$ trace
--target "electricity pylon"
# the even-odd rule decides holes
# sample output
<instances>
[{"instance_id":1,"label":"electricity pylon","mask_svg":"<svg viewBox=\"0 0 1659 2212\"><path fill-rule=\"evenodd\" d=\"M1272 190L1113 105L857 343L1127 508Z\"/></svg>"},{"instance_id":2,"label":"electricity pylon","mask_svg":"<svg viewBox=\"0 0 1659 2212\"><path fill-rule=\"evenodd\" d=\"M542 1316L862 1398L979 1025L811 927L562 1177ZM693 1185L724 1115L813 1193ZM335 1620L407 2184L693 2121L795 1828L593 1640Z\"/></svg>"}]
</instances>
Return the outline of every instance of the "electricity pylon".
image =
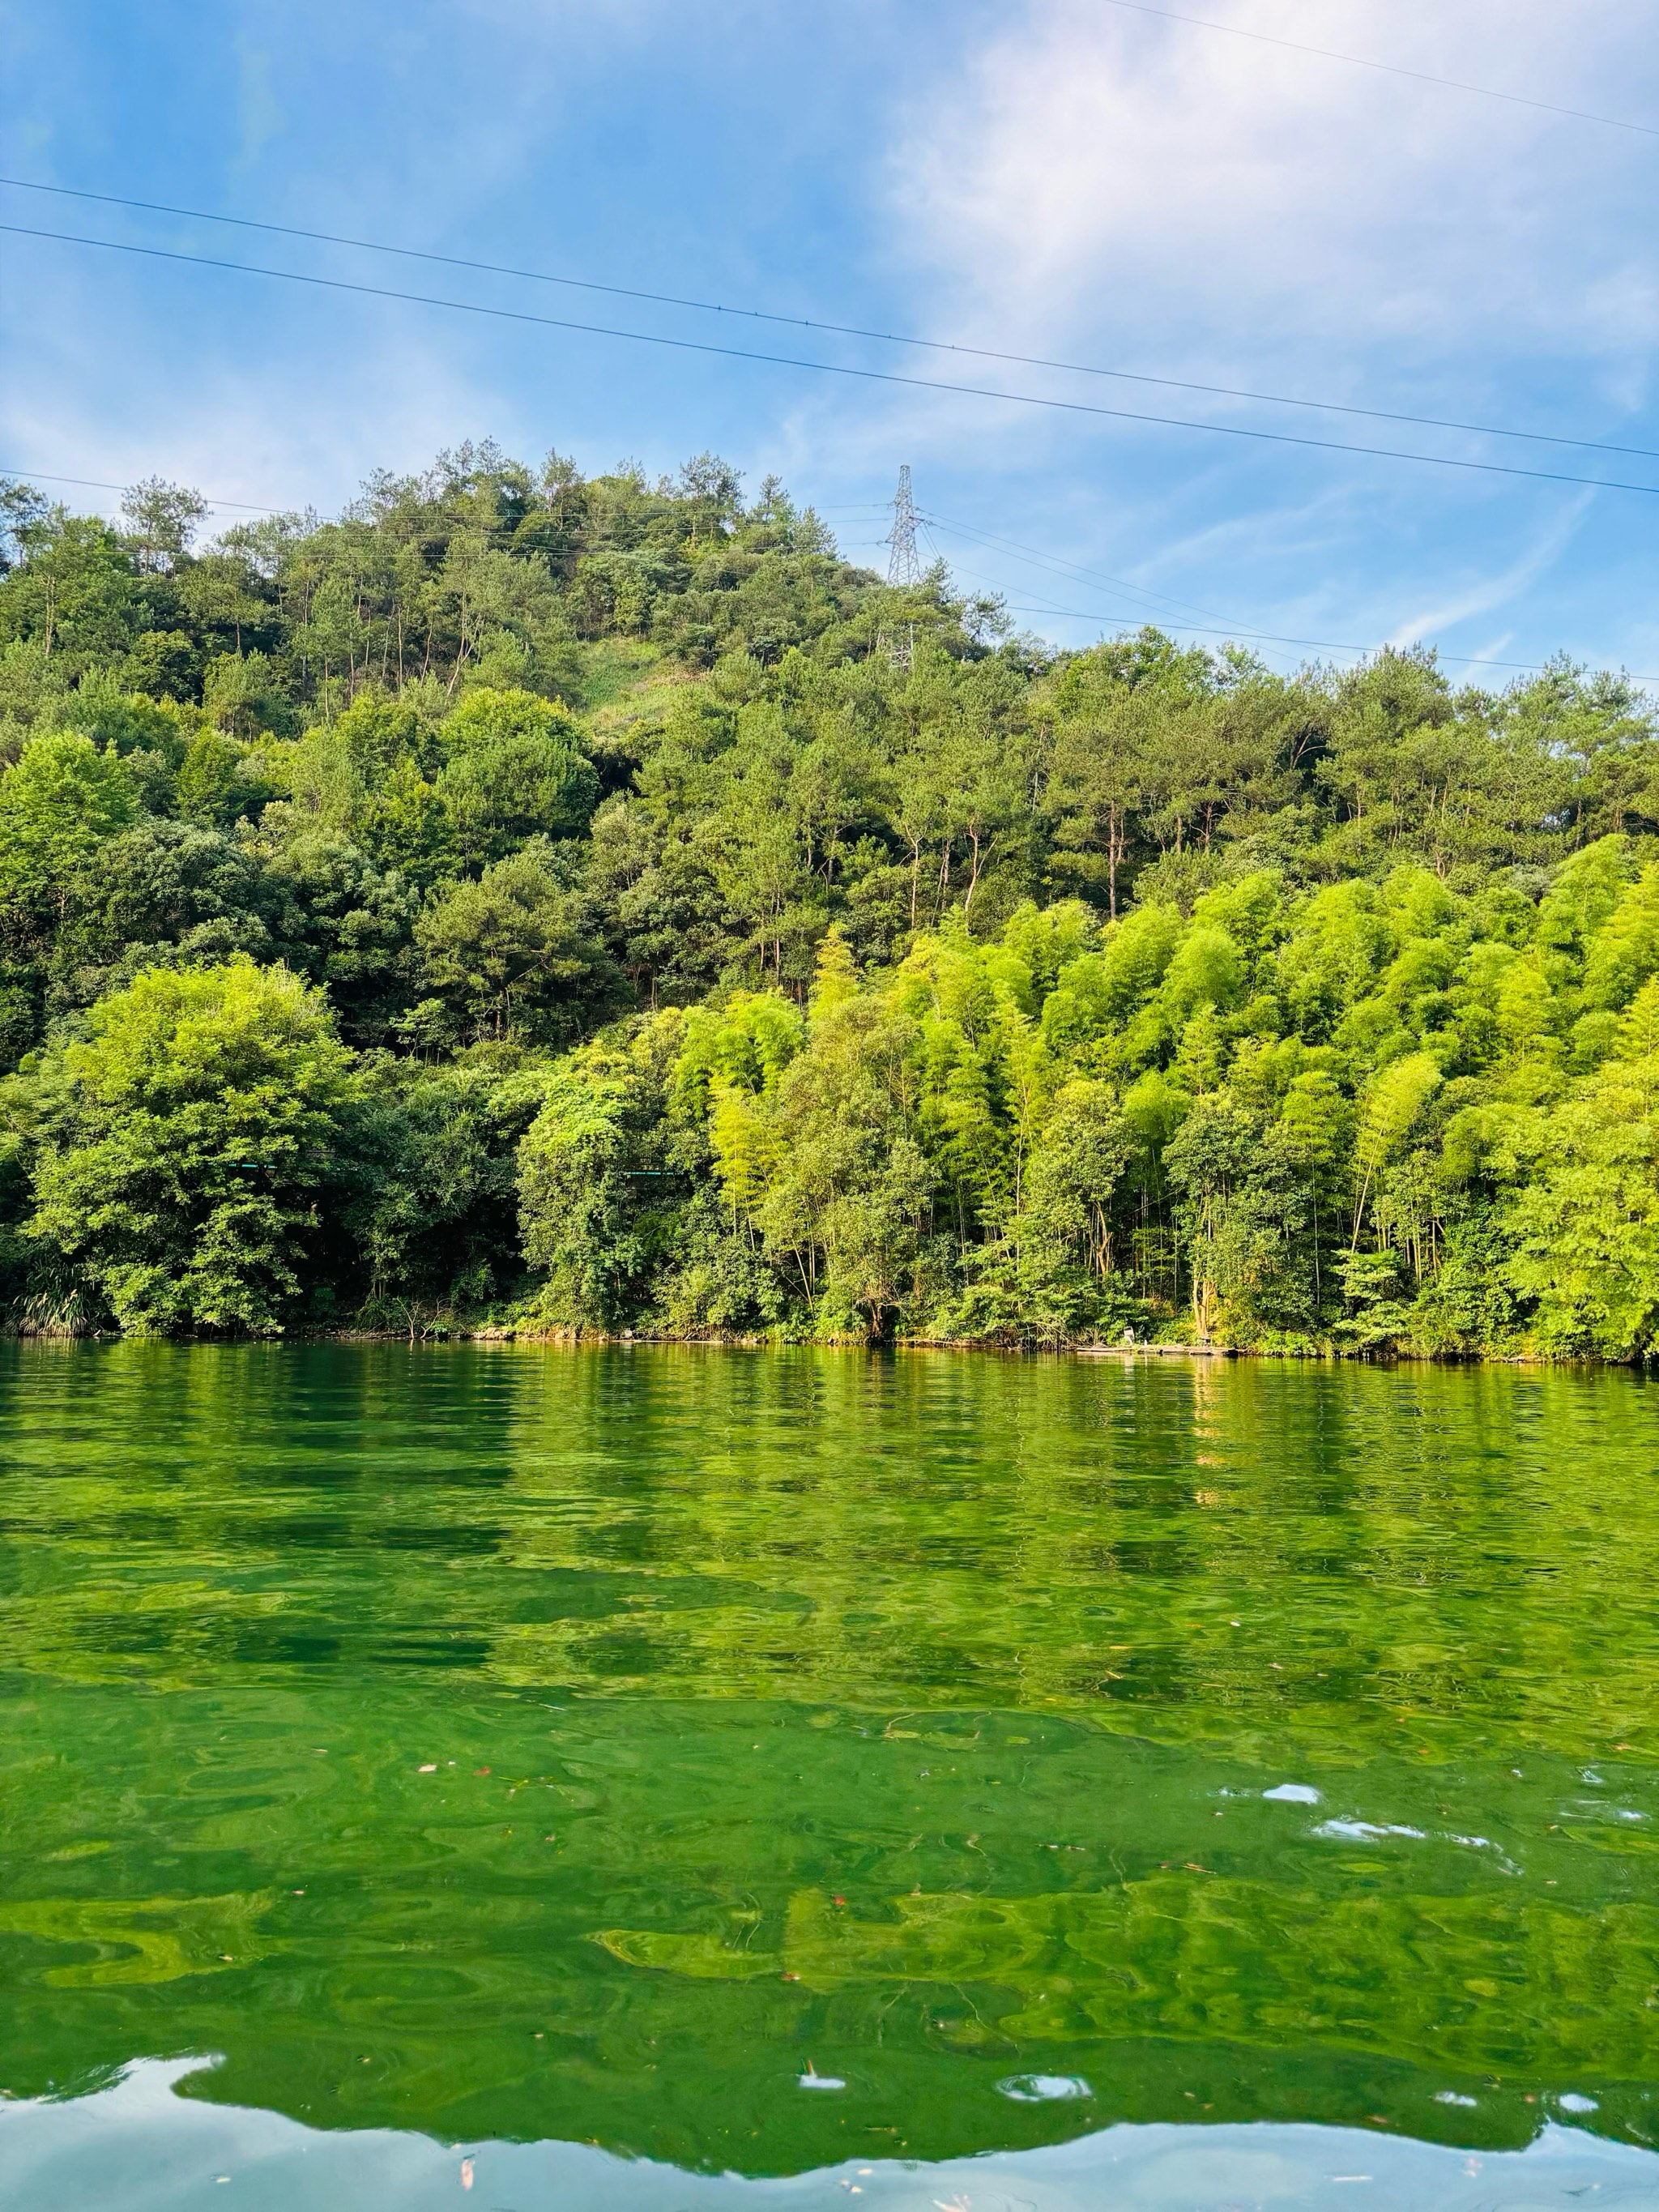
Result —
<instances>
[{"instance_id":1,"label":"electricity pylon","mask_svg":"<svg viewBox=\"0 0 1659 2212\"><path fill-rule=\"evenodd\" d=\"M894 522L888 538L890 550L888 580L890 586L911 587L920 581L921 572L916 547L916 517L912 492L910 465L901 465L897 489L894 501Z\"/></svg>"},{"instance_id":2,"label":"electricity pylon","mask_svg":"<svg viewBox=\"0 0 1659 2212\"><path fill-rule=\"evenodd\" d=\"M889 587L912 588L921 580L916 546L916 517L912 491L910 466L902 465L894 503L894 521L887 541L890 546ZM914 645L914 623L904 623L884 633L881 641L896 671L908 673L912 665Z\"/></svg>"}]
</instances>

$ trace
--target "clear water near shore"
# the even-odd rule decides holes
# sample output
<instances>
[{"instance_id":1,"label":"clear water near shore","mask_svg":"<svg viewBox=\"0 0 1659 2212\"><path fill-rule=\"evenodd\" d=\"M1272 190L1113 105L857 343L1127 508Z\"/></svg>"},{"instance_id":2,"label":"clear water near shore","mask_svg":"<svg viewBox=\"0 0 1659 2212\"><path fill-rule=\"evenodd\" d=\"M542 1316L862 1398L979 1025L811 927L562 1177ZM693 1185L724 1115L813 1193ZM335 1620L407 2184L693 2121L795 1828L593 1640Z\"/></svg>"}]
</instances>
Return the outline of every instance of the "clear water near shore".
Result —
<instances>
[{"instance_id":1,"label":"clear water near shore","mask_svg":"<svg viewBox=\"0 0 1659 2212\"><path fill-rule=\"evenodd\" d=\"M121 1345L1 1347L0 1961L0 2201L15 2207L692 2205L730 2201L1194 2205L1659 2203L1659 1401L1635 1375L605 1348Z\"/></svg>"}]
</instances>

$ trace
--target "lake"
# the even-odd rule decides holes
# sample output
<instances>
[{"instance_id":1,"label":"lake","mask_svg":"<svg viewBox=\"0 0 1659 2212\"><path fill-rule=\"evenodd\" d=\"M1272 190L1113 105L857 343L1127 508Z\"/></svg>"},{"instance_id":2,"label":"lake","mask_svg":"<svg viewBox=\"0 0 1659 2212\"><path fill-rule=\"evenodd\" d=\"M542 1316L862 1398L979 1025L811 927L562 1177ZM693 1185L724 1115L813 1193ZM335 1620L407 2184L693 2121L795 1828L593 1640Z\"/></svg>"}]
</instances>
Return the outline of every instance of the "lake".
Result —
<instances>
[{"instance_id":1,"label":"lake","mask_svg":"<svg viewBox=\"0 0 1659 2212\"><path fill-rule=\"evenodd\" d=\"M0 2203L14 2212L641 2207L1155 2207L1659 2205L1659 1395L1632 1373L684 1348L0 1344Z\"/></svg>"}]
</instances>

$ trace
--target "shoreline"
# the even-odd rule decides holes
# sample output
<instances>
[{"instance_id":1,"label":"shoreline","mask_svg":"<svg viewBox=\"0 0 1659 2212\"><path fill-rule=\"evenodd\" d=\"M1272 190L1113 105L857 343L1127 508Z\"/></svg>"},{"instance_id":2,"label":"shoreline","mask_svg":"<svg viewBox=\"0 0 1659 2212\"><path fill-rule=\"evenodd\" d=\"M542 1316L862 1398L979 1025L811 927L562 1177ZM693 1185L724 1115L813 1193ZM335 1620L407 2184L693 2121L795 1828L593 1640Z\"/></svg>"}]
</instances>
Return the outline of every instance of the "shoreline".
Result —
<instances>
[{"instance_id":1,"label":"shoreline","mask_svg":"<svg viewBox=\"0 0 1659 2212\"><path fill-rule=\"evenodd\" d=\"M1352 1350L1333 1345L1292 1347L1169 1341L1103 1344L999 1343L992 1340L716 1334L673 1335L625 1331L520 1329L509 1327L457 1327L413 1331L367 1328L295 1331L270 1335L150 1334L110 1330L3 1329L0 1335L17 1343L102 1344L149 1342L189 1346L259 1345L273 1348L324 1344L402 1345L411 1350L466 1345L512 1345L543 1348L773 1352L819 1350L890 1356L903 1354L973 1355L1018 1359L1273 1361L1287 1364L1460 1368L1492 1367L1643 1371L1650 1364L1646 1355L1620 1361L1589 1354Z\"/></svg>"}]
</instances>

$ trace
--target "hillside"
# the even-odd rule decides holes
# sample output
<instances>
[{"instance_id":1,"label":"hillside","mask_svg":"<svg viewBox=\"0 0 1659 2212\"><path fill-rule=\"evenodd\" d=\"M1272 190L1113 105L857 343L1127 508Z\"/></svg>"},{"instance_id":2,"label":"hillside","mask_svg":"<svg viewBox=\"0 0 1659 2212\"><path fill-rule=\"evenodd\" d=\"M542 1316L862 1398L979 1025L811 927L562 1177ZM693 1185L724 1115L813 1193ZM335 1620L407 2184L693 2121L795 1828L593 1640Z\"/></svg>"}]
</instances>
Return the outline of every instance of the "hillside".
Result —
<instances>
[{"instance_id":1,"label":"hillside","mask_svg":"<svg viewBox=\"0 0 1659 2212\"><path fill-rule=\"evenodd\" d=\"M0 984L4 1293L16 1327L202 1332L475 1326L1060 1343L1138 1334L1273 1346L1641 1356L1659 1315L1659 740L1646 699L1565 663L1506 690L1456 690L1425 655L1279 676L1244 652L1188 650L1150 629L1075 655L1052 653L937 573L908 593L845 562L817 518L706 456L655 486L631 469L586 481L556 456L538 474L484 447L445 456L421 479L375 478L343 518L272 517L196 547L200 503L164 484L137 488L118 528L10 487L0 613Z\"/></svg>"}]
</instances>

